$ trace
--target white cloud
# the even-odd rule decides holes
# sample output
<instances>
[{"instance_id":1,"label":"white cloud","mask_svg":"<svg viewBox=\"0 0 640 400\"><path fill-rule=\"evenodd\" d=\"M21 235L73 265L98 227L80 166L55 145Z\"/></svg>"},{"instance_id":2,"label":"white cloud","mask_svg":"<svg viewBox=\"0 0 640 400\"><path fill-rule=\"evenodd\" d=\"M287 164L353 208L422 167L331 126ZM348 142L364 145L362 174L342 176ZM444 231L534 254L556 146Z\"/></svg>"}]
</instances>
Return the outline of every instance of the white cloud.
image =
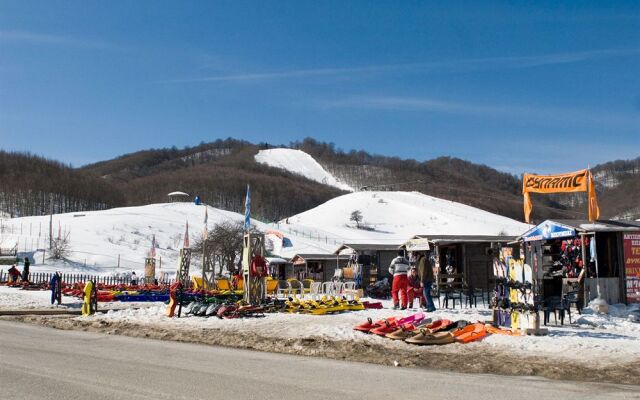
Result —
<instances>
[{"instance_id":1,"label":"white cloud","mask_svg":"<svg viewBox=\"0 0 640 400\"><path fill-rule=\"evenodd\" d=\"M17 43L25 43L39 45L49 45L66 46L86 48L109 49L114 49L120 47L111 43L104 41L88 39L82 39L66 36L25 31L15 30L0 30L0 42Z\"/></svg>"},{"instance_id":2,"label":"white cloud","mask_svg":"<svg viewBox=\"0 0 640 400\"><path fill-rule=\"evenodd\" d=\"M319 102L318 106L322 108L348 108L399 111L415 111L487 117L497 117L515 120L521 120L556 123L561 122L588 124L599 124L618 127L635 128L640 127L640 115L573 108L505 105L494 105L483 103L473 103L459 102L423 97L383 96L354 96L341 99Z\"/></svg>"},{"instance_id":3,"label":"white cloud","mask_svg":"<svg viewBox=\"0 0 640 400\"><path fill-rule=\"evenodd\" d=\"M632 56L640 55L640 49L602 49L585 51L526 56L493 57L430 62L372 65L359 67L299 69L279 71L252 72L218 75L187 79L180 79L168 81L176 83L201 82L244 82L308 77L344 75L355 77L361 74L374 73L378 74L383 73L411 72L415 73L426 72L464 72L478 70L510 69L529 68L548 65L556 65L567 64L606 58Z\"/></svg>"}]
</instances>

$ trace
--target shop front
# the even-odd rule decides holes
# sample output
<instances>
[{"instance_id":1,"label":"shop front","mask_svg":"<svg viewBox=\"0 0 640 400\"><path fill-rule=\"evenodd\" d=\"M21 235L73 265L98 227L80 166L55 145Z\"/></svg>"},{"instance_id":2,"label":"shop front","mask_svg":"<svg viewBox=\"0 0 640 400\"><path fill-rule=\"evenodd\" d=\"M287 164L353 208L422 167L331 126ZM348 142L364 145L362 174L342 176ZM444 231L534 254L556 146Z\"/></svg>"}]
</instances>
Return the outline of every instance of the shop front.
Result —
<instances>
[{"instance_id":1,"label":"shop front","mask_svg":"<svg viewBox=\"0 0 640 400\"><path fill-rule=\"evenodd\" d=\"M544 302L548 303L556 299L563 300L568 292L577 292L579 307L587 304L590 300L599 297L611 304L626 302L637 302L638 296L637 284L640 267L640 226L630 221L617 221L599 220L592 223L586 220L546 220L521 236L526 263L532 267L534 276L539 286L537 292Z\"/></svg>"},{"instance_id":2,"label":"shop front","mask_svg":"<svg viewBox=\"0 0 640 400\"><path fill-rule=\"evenodd\" d=\"M492 265L498 249L515 240L515 236L460 235L459 235L416 235L404 244L408 252L415 251L428 251L434 264L435 270L438 275L444 275L461 276L466 287L485 291L493 289L493 278ZM428 241L429 246L424 245L420 246L421 241Z\"/></svg>"},{"instance_id":3,"label":"shop front","mask_svg":"<svg viewBox=\"0 0 640 400\"><path fill-rule=\"evenodd\" d=\"M354 280L358 288L364 288L386 278L390 281L392 278L388 272L388 268L391 262L397 255L401 243L391 244L362 243L360 244L345 244L339 247L334 254L347 257L349 262L342 270L341 274L343 280Z\"/></svg>"},{"instance_id":4,"label":"shop front","mask_svg":"<svg viewBox=\"0 0 640 400\"><path fill-rule=\"evenodd\" d=\"M350 257L331 254L296 254L291 260L291 268L286 275L286 279L293 278L301 281L305 279L311 279L317 282L323 282L330 281L334 276L336 269L345 267Z\"/></svg>"}]
</instances>

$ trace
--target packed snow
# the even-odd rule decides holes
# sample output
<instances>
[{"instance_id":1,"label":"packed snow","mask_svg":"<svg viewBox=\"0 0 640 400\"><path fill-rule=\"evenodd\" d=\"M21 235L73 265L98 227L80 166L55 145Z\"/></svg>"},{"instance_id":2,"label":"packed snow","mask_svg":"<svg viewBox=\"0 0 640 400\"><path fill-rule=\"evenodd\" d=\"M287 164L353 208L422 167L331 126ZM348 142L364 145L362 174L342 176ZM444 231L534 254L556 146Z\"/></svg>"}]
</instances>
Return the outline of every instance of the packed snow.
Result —
<instances>
[{"instance_id":1,"label":"packed snow","mask_svg":"<svg viewBox=\"0 0 640 400\"><path fill-rule=\"evenodd\" d=\"M389 302L385 302L386 309L371 310L324 316L315 316L295 314L269 314L264 318L250 318L231 320L221 320L217 318L191 317L169 319L165 315L166 306L159 305L141 310L111 311L104 315L92 318L137 323L147 325L171 324L177 328L182 327L215 328L231 332L236 331L250 331L262 336L287 339L319 336L325 339L336 340L371 341L388 346L412 346L404 343L392 341L372 335L365 335L352 329L356 325L365 322L368 316L374 320L400 315L405 316L418 312L417 310L397 311L391 310ZM491 335L480 342L463 345L497 349L534 355L565 359L586 360L595 359L603 363L617 363L622 359L629 361L635 359L640 360L640 324L632 322L627 318L596 314L587 309L588 314L578 317L577 323L570 326L551 326L549 336L515 336ZM433 313L428 313L428 317L435 319L466 320L471 322L491 320L491 310L485 308L439 309ZM455 352L458 345L448 347Z\"/></svg>"},{"instance_id":2,"label":"packed snow","mask_svg":"<svg viewBox=\"0 0 640 400\"><path fill-rule=\"evenodd\" d=\"M308 179L346 191L354 191L354 189L345 183L341 182L328 172L310 155L300 150L281 148L276 149L261 150L255 156L256 162L277 168L283 169L295 174L303 176Z\"/></svg>"},{"instance_id":3,"label":"packed snow","mask_svg":"<svg viewBox=\"0 0 640 400\"><path fill-rule=\"evenodd\" d=\"M179 328L214 328L229 332L250 331L260 336L285 339L294 338L319 337L330 340L368 341L392 347L411 345L353 331L354 326L363 322L369 317L376 320L393 316L407 316L420 310L397 311L390 308L390 301L383 301L385 309L360 311L333 315L317 316L284 313L268 314L263 318L225 319L198 317L169 318L165 316L166 305L159 303L120 303L120 310L111 310L104 314L99 313L88 319L133 323L151 327L156 326ZM583 309L583 315L577 315L573 309L574 324L561 326L557 325L549 326L549 336L515 336L491 335L479 342L465 345L483 348L517 352L524 355L546 356L552 358L587 361L596 359L600 363L617 363L621 361L640 360L640 323L634 321L640 313L640 305L612 305L610 315L598 314L588 308ZM0 309L51 308L49 291L27 291L0 286ZM471 322L491 320L491 310L483 306L475 308L441 309L433 313L428 313L427 317L434 319L466 320ZM63 296L63 307L78 308L79 299ZM455 352L459 345L452 345L445 347ZM114 302L111 307L118 305Z\"/></svg>"}]
</instances>

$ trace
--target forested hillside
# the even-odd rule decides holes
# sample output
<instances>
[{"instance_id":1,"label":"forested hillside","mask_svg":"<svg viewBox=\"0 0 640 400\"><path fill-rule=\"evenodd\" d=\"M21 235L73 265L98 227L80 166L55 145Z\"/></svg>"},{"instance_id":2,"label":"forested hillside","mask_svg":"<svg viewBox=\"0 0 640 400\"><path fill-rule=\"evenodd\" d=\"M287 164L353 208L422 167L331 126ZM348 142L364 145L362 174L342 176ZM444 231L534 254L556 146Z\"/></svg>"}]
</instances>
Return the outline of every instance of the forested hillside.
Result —
<instances>
[{"instance_id":1,"label":"forested hillside","mask_svg":"<svg viewBox=\"0 0 640 400\"><path fill-rule=\"evenodd\" d=\"M343 193L337 189L276 168L257 163L254 159L259 150L277 147L266 143L256 144L229 138L191 147L143 150L75 169L57 162L26 154L0 152L0 210L12 215L36 215L49 213L52 204L55 212L102 209L115 206L138 205L168 201L167 193L174 191L185 191L193 197L198 193L209 205L242 213L247 183L252 186L253 216L265 221L281 219L307 210ZM521 177L452 157L442 157L424 162L370 154L363 151L341 151L330 143L322 143L308 138L298 142L290 143L288 147L299 149L311 155L328 171L341 181L359 190L390 190L417 191L434 196L459 202L522 221ZM594 167L603 217L640 217L640 159L612 162ZM587 215L582 194L549 196L533 194L535 221L550 217L583 218Z\"/></svg>"},{"instance_id":2,"label":"forested hillside","mask_svg":"<svg viewBox=\"0 0 640 400\"><path fill-rule=\"evenodd\" d=\"M116 189L106 181L87 172L74 169L59 162L25 153L20 153L0 151L0 211L10 217L47 214L51 211L57 213L105 209L125 204L125 198L121 191Z\"/></svg>"},{"instance_id":3,"label":"forested hillside","mask_svg":"<svg viewBox=\"0 0 640 400\"><path fill-rule=\"evenodd\" d=\"M279 219L307 210L341 194L339 190L289 173L282 170L261 165L254 161L254 156L262 146L232 139L225 139L180 150L176 148L143 151L129 154L115 159L86 166L83 170L99 175L117 187L126 197L127 205L138 205L168 201L167 193L174 191L184 191L192 196L199 195L208 205L233 211L243 212L247 184L251 184L252 196L252 212L254 217L268 221Z\"/></svg>"}]
</instances>

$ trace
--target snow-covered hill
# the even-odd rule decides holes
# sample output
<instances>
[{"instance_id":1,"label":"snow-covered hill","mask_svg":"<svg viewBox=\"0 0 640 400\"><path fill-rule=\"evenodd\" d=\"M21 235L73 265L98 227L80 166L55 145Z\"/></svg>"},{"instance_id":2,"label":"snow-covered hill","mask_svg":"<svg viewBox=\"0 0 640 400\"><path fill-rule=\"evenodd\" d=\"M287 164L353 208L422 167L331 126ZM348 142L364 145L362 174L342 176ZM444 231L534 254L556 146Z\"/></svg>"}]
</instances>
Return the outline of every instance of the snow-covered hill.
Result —
<instances>
[{"instance_id":1,"label":"snow-covered hill","mask_svg":"<svg viewBox=\"0 0 640 400\"><path fill-rule=\"evenodd\" d=\"M185 224L189 222L191 244L199 237L203 229L205 206L197 206L191 203L166 203L89 212L53 215L54 237L59 231L70 233L70 263L43 261L42 249L48 248L49 216L3 219L0 240L0 248L18 246L19 251L33 259L32 272L49 272L57 269L102 274L135 270L141 272L154 235L157 243L157 256L162 256L162 271L171 274L175 272L178 254L184 240ZM518 235L529 229L528 225L472 207L414 192L357 192L335 198L313 209L273 224L252 221L260 231L278 230L287 238L274 248L273 253L283 258L290 258L297 253L331 253L344 243L364 243L399 244L417 234L486 235ZM243 221L244 215L208 207L208 228L222 221ZM363 219L359 230L349 216L355 210L361 211ZM194 258L192 272L197 275L200 269L199 259Z\"/></svg>"},{"instance_id":2,"label":"snow-covered hill","mask_svg":"<svg viewBox=\"0 0 640 400\"><path fill-rule=\"evenodd\" d=\"M150 250L153 234L157 244L156 255L162 258L162 271L171 274L175 272L179 250L182 246L186 224L188 220L191 245L202 233L204 225L205 206L197 206L192 203L165 203L135 207L117 208L109 210L76 213L58 214L53 216L54 237L61 231L62 235L69 231L70 247L69 263L54 262L46 258L44 264L42 249L48 248L49 217L45 216L8 219L2 222L2 231L0 235L0 248L11 248L17 244L19 252L35 261L32 267L31 272L49 272L55 270L76 271L101 274L130 271L134 270L140 272L144 270L144 259ZM307 238L299 238L295 235L286 235L290 246L280 249L281 257L291 257L297 252L319 253L332 250L335 246L321 243ZM226 221L243 221L245 216L232 212L208 207L208 226L210 230L216 223ZM252 221L261 232L273 228L257 221ZM192 262L194 266L193 272L198 275L200 266L199 260L194 258Z\"/></svg>"},{"instance_id":3,"label":"snow-covered hill","mask_svg":"<svg viewBox=\"0 0 640 400\"><path fill-rule=\"evenodd\" d=\"M328 185L347 191L355 191L350 186L339 181L322 167L312 156L300 150L281 148L276 149L261 150L255 156L256 162L286 170L292 173L300 175L317 182Z\"/></svg>"},{"instance_id":4,"label":"snow-covered hill","mask_svg":"<svg viewBox=\"0 0 640 400\"><path fill-rule=\"evenodd\" d=\"M357 192L335 198L313 209L289 218L280 224L285 231L303 232L311 237L328 238L338 242L353 242L401 243L414 235L519 235L526 231L530 226L515 220L459 203L441 199L415 192ZM351 213L359 209L363 218L360 229L350 219Z\"/></svg>"}]
</instances>

